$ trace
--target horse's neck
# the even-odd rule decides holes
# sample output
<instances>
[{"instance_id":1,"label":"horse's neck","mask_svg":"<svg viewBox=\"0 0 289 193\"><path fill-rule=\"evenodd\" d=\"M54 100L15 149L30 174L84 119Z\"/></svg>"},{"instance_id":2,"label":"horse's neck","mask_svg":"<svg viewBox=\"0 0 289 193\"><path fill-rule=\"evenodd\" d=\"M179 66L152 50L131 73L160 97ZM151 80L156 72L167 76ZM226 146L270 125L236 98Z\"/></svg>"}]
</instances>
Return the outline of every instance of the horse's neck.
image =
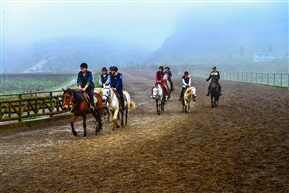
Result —
<instances>
[{"instance_id":1,"label":"horse's neck","mask_svg":"<svg viewBox=\"0 0 289 193\"><path fill-rule=\"evenodd\" d=\"M163 95L163 89L161 84L159 84L158 87L158 94L161 98Z\"/></svg>"}]
</instances>

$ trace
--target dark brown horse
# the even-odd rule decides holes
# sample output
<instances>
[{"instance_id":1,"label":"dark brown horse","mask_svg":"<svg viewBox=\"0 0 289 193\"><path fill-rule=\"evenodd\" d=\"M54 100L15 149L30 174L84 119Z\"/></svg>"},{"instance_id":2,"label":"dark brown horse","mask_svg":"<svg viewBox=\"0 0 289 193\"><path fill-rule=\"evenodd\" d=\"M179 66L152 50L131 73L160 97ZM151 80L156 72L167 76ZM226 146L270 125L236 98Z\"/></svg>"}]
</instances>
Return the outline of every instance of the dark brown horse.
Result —
<instances>
[{"instance_id":1,"label":"dark brown horse","mask_svg":"<svg viewBox=\"0 0 289 193\"><path fill-rule=\"evenodd\" d=\"M211 100L211 104L213 108L217 106L218 104L218 102L220 94L220 90L217 83L217 79L213 78L211 82L210 88Z\"/></svg>"},{"instance_id":2,"label":"dark brown horse","mask_svg":"<svg viewBox=\"0 0 289 193\"><path fill-rule=\"evenodd\" d=\"M72 89L63 90L64 91L63 96L63 102L62 107L67 109L70 104L72 108L71 112L75 113L74 114L71 121L72 132L74 136L77 136L77 133L74 128L74 124L76 120L79 116L83 116L83 126L84 132L83 137L87 137L86 126L86 116L88 113L92 113L96 121L98 122L98 127L96 127L96 134L102 130L102 119L103 109L102 98L100 94L95 92L94 91L95 103L95 111L91 112L88 110L90 105L86 97L88 98L88 94L85 92L79 91Z\"/></svg>"}]
</instances>

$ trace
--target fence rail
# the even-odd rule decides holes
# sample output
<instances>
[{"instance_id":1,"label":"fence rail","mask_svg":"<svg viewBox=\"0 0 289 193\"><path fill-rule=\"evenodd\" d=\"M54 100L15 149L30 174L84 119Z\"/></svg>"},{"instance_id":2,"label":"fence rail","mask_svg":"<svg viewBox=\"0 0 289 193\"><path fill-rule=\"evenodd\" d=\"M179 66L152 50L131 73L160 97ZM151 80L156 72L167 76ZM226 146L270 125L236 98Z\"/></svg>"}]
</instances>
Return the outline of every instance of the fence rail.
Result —
<instances>
[{"instance_id":1,"label":"fence rail","mask_svg":"<svg viewBox=\"0 0 289 193\"><path fill-rule=\"evenodd\" d=\"M288 87L289 83L289 74L281 73L269 73L249 72L228 72L220 71L220 73L221 79L241 82L245 82L259 84L274 86L287 87ZM210 71L198 70L192 70L191 73L192 73L194 77L207 78L208 78Z\"/></svg>"},{"instance_id":2,"label":"fence rail","mask_svg":"<svg viewBox=\"0 0 289 193\"><path fill-rule=\"evenodd\" d=\"M67 112L68 111L62 108L62 93L60 94L61 91L53 91L49 92L41 92L25 94L11 95L0 95L0 107L1 105L0 114L0 122L15 121L20 122L24 120L42 116L47 116L51 117L55 115Z\"/></svg>"},{"instance_id":3,"label":"fence rail","mask_svg":"<svg viewBox=\"0 0 289 193\"><path fill-rule=\"evenodd\" d=\"M273 86L288 87L289 87L289 74L287 73L273 73L251 72L233 72L219 71L222 80L229 80L234 81L251 83L267 85ZM173 73L178 75L182 75L184 71L189 71L193 76L194 77L204 78L208 78L211 71L205 70L195 70L196 66L192 65L171 65L170 68ZM158 66L154 65L150 65L152 66L148 66L144 67L145 69L154 71L158 69Z\"/></svg>"}]
</instances>

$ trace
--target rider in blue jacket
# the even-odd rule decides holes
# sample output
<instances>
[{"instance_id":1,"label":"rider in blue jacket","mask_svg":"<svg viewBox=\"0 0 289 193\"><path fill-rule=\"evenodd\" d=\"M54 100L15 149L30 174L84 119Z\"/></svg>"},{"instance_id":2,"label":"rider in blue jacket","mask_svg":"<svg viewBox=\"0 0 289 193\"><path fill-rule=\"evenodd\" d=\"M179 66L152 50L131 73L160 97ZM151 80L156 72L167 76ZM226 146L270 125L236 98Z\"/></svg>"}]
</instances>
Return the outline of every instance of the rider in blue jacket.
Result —
<instances>
[{"instance_id":1,"label":"rider in blue jacket","mask_svg":"<svg viewBox=\"0 0 289 193\"><path fill-rule=\"evenodd\" d=\"M90 108L88 108L92 111L94 111L94 86L92 72L87 70L88 66L86 63L82 63L80 66L81 71L78 73L77 82L78 89L81 91L83 91L87 92L90 98Z\"/></svg>"},{"instance_id":2,"label":"rider in blue jacket","mask_svg":"<svg viewBox=\"0 0 289 193\"><path fill-rule=\"evenodd\" d=\"M118 92L119 93L121 105L124 110L124 102L123 91L122 74L120 73L118 73L118 68L115 66L111 66L110 69L110 85L112 89L113 90Z\"/></svg>"}]
</instances>

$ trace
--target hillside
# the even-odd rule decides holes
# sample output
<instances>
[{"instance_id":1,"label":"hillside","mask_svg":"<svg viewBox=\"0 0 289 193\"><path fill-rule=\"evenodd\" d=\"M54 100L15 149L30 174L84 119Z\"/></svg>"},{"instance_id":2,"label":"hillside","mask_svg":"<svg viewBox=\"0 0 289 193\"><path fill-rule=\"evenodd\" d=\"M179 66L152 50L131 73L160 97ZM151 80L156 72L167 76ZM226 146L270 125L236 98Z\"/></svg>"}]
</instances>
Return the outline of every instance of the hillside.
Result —
<instances>
[{"instance_id":1,"label":"hillside","mask_svg":"<svg viewBox=\"0 0 289 193\"><path fill-rule=\"evenodd\" d=\"M26 48L20 48L17 50L7 48L3 49L3 57L3 73L16 72L22 72L26 73L37 72L67 72L77 70L79 69L79 63L85 62L88 64L90 69L99 69L104 66L119 65L126 65L133 62L134 64L142 62L144 58L150 55L152 51L143 49L134 45L116 41L101 39L103 38L75 37L67 37L63 38L57 38L40 42L37 43Z\"/></svg>"},{"instance_id":2,"label":"hillside","mask_svg":"<svg viewBox=\"0 0 289 193\"><path fill-rule=\"evenodd\" d=\"M175 33L168 37L161 47L155 51L153 55L146 60L145 65L158 64L187 64L203 66L222 65L231 70L242 70L246 71L255 70L254 64L259 67L266 66L266 71L288 72L288 10L284 3L267 4L245 5L225 4L217 9L213 5L207 6L207 12L199 11L197 8L188 10L180 16ZM260 53L271 54L276 58L272 61L260 62L254 62L254 53Z\"/></svg>"}]
</instances>

